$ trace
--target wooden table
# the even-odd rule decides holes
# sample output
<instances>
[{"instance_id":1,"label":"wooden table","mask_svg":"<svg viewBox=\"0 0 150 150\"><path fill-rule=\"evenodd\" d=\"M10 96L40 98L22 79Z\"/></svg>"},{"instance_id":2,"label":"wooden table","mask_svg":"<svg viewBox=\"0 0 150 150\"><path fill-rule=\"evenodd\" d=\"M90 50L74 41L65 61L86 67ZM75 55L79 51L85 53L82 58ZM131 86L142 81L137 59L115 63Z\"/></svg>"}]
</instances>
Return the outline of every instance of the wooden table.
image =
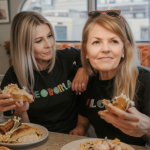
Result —
<instances>
[{"instance_id":1,"label":"wooden table","mask_svg":"<svg viewBox=\"0 0 150 150\"><path fill-rule=\"evenodd\" d=\"M82 136L78 136L65 134L50 132L49 133L49 137L43 141L37 144L35 144L31 146L19 149L12 149L15 150L60 150L60 148L66 144L75 140L84 139L89 137ZM150 148L142 147L141 146L129 145L131 146L136 150L150 150Z\"/></svg>"}]
</instances>

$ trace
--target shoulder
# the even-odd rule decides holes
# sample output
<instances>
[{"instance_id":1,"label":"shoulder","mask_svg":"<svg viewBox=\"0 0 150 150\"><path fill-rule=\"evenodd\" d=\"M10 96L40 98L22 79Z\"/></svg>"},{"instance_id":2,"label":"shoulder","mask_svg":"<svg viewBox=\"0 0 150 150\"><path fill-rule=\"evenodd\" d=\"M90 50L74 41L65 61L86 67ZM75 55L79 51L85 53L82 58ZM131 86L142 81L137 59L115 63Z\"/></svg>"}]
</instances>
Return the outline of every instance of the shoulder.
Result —
<instances>
[{"instance_id":1,"label":"shoulder","mask_svg":"<svg viewBox=\"0 0 150 150\"><path fill-rule=\"evenodd\" d=\"M59 50L56 50L56 56L68 56L70 54L80 53L80 49L72 48L74 47L68 47L70 48L66 48L61 50L57 49Z\"/></svg>"},{"instance_id":2,"label":"shoulder","mask_svg":"<svg viewBox=\"0 0 150 150\"><path fill-rule=\"evenodd\" d=\"M5 76L10 75L16 74L15 73L14 68L12 65L7 71L5 75Z\"/></svg>"},{"instance_id":3,"label":"shoulder","mask_svg":"<svg viewBox=\"0 0 150 150\"><path fill-rule=\"evenodd\" d=\"M149 78L150 72L150 68L145 67L141 66L138 66L139 74L139 79L141 79L145 77Z\"/></svg>"}]
</instances>

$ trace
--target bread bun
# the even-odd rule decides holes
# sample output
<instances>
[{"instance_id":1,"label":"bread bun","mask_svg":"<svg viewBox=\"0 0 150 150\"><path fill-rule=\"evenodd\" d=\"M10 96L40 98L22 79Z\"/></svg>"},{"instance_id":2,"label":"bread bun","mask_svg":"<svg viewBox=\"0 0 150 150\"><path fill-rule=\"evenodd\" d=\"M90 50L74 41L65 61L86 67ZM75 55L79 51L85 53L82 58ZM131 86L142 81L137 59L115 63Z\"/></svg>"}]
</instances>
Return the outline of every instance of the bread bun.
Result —
<instances>
[{"instance_id":1,"label":"bread bun","mask_svg":"<svg viewBox=\"0 0 150 150\"><path fill-rule=\"evenodd\" d=\"M11 150L9 148L2 146L0 146L0 150Z\"/></svg>"},{"instance_id":2,"label":"bread bun","mask_svg":"<svg viewBox=\"0 0 150 150\"><path fill-rule=\"evenodd\" d=\"M130 100L130 99L125 96L127 95L123 95L123 93L119 96L115 97L112 101L112 105L124 111L125 111L131 107L134 106L134 102ZM110 100L103 99L103 103L104 105L108 105L110 102Z\"/></svg>"},{"instance_id":3,"label":"bread bun","mask_svg":"<svg viewBox=\"0 0 150 150\"><path fill-rule=\"evenodd\" d=\"M8 84L8 86L4 87L5 88L1 91L3 95L4 94L10 94L14 101L27 101L32 102L33 100L33 96L27 92L26 92L25 88L21 89L20 90L16 84Z\"/></svg>"}]
</instances>

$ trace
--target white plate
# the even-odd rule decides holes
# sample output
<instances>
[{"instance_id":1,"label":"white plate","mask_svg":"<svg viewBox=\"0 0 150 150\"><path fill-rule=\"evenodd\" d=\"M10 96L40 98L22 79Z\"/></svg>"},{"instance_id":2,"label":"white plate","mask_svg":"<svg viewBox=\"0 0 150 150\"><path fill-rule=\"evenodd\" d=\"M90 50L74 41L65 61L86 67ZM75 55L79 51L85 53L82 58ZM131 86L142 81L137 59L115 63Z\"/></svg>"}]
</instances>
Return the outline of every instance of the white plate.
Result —
<instances>
[{"instance_id":1,"label":"white plate","mask_svg":"<svg viewBox=\"0 0 150 150\"><path fill-rule=\"evenodd\" d=\"M38 140L33 142L25 143L0 143L0 145L6 146L7 147L18 148L22 148L26 146L30 146L31 145L42 141L48 137L49 133L49 131L44 127L40 125L31 123L22 123L28 125L32 127L35 127L42 131L43 131L43 135L42 135L41 139Z\"/></svg>"},{"instance_id":2,"label":"white plate","mask_svg":"<svg viewBox=\"0 0 150 150\"><path fill-rule=\"evenodd\" d=\"M83 139L74 141L67 144L63 146L60 150L78 150L76 149L80 148L80 144L83 143L90 141L95 141L100 139L96 138L89 138L87 139ZM120 142L120 146L123 147L125 147L129 149L130 150L136 150L127 144ZM107 140L110 141L112 140Z\"/></svg>"}]
</instances>

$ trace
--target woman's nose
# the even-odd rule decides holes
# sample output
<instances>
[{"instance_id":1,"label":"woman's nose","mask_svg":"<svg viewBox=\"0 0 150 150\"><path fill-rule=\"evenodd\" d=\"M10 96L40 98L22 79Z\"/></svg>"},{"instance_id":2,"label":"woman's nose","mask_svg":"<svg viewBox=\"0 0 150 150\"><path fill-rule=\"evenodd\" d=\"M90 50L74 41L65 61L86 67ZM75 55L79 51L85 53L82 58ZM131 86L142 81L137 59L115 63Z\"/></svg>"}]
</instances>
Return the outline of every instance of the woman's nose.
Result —
<instances>
[{"instance_id":1,"label":"woman's nose","mask_svg":"<svg viewBox=\"0 0 150 150\"><path fill-rule=\"evenodd\" d=\"M52 44L50 40L46 39L45 42L45 48L53 47L52 46Z\"/></svg>"},{"instance_id":2,"label":"woman's nose","mask_svg":"<svg viewBox=\"0 0 150 150\"><path fill-rule=\"evenodd\" d=\"M109 52L110 51L110 47L108 42L104 42L102 45L102 51L105 52Z\"/></svg>"}]
</instances>

